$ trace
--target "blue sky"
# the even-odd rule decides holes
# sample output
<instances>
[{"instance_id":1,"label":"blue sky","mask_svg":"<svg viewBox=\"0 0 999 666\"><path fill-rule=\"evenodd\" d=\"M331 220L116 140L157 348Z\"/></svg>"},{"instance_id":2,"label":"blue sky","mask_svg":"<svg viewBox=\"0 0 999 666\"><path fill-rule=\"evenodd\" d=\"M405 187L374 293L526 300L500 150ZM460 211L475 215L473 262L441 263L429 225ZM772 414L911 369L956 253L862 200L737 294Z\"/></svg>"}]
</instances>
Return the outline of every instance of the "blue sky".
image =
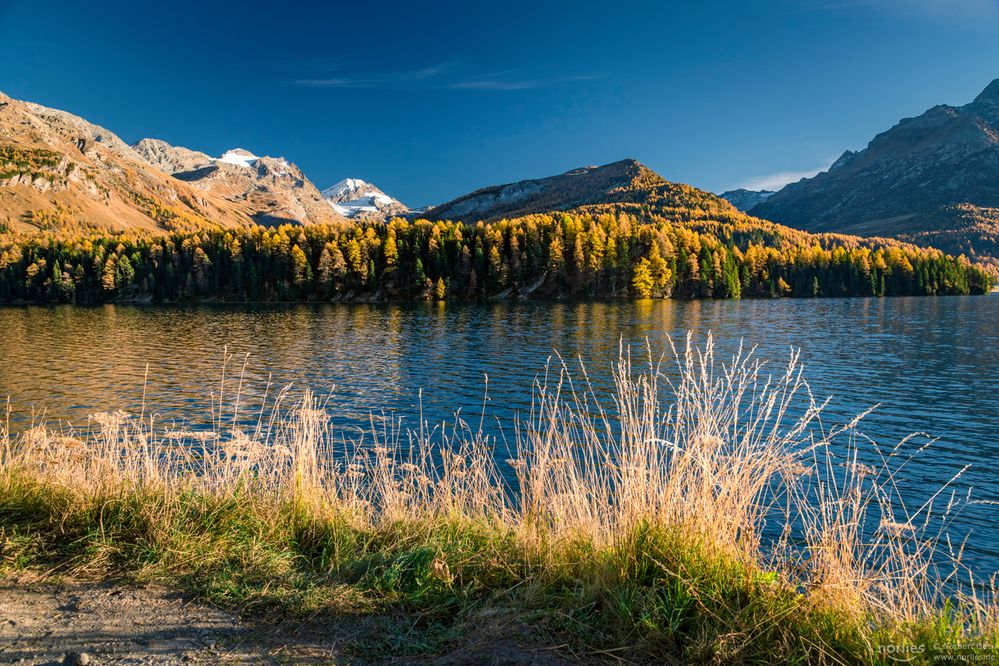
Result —
<instances>
[{"instance_id":1,"label":"blue sky","mask_svg":"<svg viewBox=\"0 0 999 666\"><path fill-rule=\"evenodd\" d=\"M732 2L449 2L305 3L283 2L49 2L0 0L0 89L11 96L69 110L118 132L127 142L150 136L217 155L233 146L293 160L320 188L347 176L369 179L410 205L434 204L478 187L634 157L669 178L712 190L777 183L826 166L845 149L862 147L876 133L937 103L961 104L971 100L999 71L999 0L820 0Z\"/></svg>"}]
</instances>

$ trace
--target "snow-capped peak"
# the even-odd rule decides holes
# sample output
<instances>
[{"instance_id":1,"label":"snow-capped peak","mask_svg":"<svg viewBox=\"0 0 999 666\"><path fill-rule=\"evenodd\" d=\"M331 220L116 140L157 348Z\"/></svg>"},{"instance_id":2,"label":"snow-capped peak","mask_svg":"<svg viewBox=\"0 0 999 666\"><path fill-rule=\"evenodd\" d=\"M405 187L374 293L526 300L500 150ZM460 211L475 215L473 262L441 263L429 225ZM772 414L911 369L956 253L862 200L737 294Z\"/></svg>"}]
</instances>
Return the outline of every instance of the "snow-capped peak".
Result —
<instances>
[{"instance_id":1,"label":"snow-capped peak","mask_svg":"<svg viewBox=\"0 0 999 666\"><path fill-rule=\"evenodd\" d=\"M333 207L337 212L348 217L353 217L370 213L395 212L404 211L405 207L399 202L386 194L372 184L360 179L347 178L321 191L322 195Z\"/></svg>"},{"instance_id":2,"label":"snow-capped peak","mask_svg":"<svg viewBox=\"0 0 999 666\"><path fill-rule=\"evenodd\" d=\"M225 152L221 157L217 158L216 162L235 165L249 168L254 165L258 157L245 149L235 148Z\"/></svg>"},{"instance_id":3,"label":"snow-capped peak","mask_svg":"<svg viewBox=\"0 0 999 666\"><path fill-rule=\"evenodd\" d=\"M321 195L335 203L339 203L365 196L376 194L380 194L384 195L377 187L361 179L347 178L323 190Z\"/></svg>"}]
</instances>

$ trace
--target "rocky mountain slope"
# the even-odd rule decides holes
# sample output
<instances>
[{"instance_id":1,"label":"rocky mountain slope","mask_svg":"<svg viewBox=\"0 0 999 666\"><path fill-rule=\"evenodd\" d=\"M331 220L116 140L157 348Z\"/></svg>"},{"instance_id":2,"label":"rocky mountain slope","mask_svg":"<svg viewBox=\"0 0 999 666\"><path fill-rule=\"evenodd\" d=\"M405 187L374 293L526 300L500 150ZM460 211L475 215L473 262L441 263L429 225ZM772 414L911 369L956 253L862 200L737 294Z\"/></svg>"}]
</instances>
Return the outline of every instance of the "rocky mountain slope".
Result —
<instances>
[{"instance_id":1,"label":"rocky mountain slope","mask_svg":"<svg viewBox=\"0 0 999 666\"><path fill-rule=\"evenodd\" d=\"M386 194L376 186L361 179L347 178L321 191L322 195L333 207L339 214L352 218L385 218L393 216L404 216L411 211L400 202Z\"/></svg>"},{"instance_id":2,"label":"rocky mountain slope","mask_svg":"<svg viewBox=\"0 0 999 666\"><path fill-rule=\"evenodd\" d=\"M12 99L0 93L0 231L72 230L77 229L193 229L208 225L245 226L254 223L323 223L343 220L297 167L283 159L257 157L232 150L220 159L153 139L144 139L130 147L112 132L70 113Z\"/></svg>"},{"instance_id":3,"label":"rocky mountain slope","mask_svg":"<svg viewBox=\"0 0 999 666\"><path fill-rule=\"evenodd\" d=\"M137 153L112 132L69 113L14 99L0 94L0 229L19 231L72 229L186 229L213 223L229 226L243 226L252 222L244 207L210 195L153 168Z\"/></svg>"},{"instance_id":4,"label":"rocky mountain slope","mask_svg":"<svg viewBox=\"0 0 999 666\"><path fill-rule=\"evenodd\" d=\"M131 148L153 166L169 174L194 170L211 165L215 160L205 153L174 146L160 139L145 138L131 145Z\"/></svg>"},{"instance_id":5,"label":"rocky mountain slope","mask_svg":"<svg viewBox=\"0 0 999 666\"><path fill-rule=\"evenodd\" d=\"M965 253L999 268L999 143L999 78L970 103L963 106L938 105L916 117L906 119L874 138L863 151L848 151L825 172L789 185L750 210L751 214L812 231L833 231L861 235L891 236L916 243L932 244L952 253Z\"/></svg>"},{"instance_id":6,"label":"rocky mountain slope","mask_svg":"<svg viewBox=\"0 0 999 666\"><path fill-rule=\"evenodd\" d=\"M430 219L445 219L469 221L488 220L546 212L575 209L585 206L609 204L644 204L664 208L686 209L707 208L734 211L732 205L716 196L687 185L669 182L634 159L627 159L605 165L578 168L560 175L483 188L428 210L424 216Z\"/></svg>"},{"instance_id":7,"label":"rocky mountain slope","mask_svg":"<svg viewBox=\"0 0 999 666\"><path fill-rule=\"evenodd\" d=\"M154 139L144 139L132 145L133 149L144 157L151 165L200 190L220 197L244 208L256 223L271 225L285 223L329 223L344 220L342 216L328 204L318 190L297 166L283 158L259 157L249 151L239 148L231 149L218 158L212 158L203 153Z\"/></svg>"},{"instance_id":8,"label":"rocky mountain slope","mask_svg":"<svg viewBox=\"0 0 999 666\"><path fill-rule=\"evenodd\" d=\"M719 196L728 201L739 210L744 212L762 203L776 192L768 190L750 190L743 188L722 192Z\"/></svg>"}]
</instances>

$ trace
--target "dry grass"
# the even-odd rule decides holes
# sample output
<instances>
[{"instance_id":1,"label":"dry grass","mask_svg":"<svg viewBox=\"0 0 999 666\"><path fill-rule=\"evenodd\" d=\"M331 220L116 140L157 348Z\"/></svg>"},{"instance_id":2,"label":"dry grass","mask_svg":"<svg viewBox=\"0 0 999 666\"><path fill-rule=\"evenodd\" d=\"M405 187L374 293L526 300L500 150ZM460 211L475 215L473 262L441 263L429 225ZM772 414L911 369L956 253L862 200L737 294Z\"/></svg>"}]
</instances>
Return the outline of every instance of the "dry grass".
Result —
<instances>
[{"instance_id":1,"label":"dry grass","mask_svg":"<svg viewBox=\"0 0 999 666\"><path fill-rule=\"evenodd\" d=\"M199 577L198 591L223 602L268 601L288 610L345 609L330 600L329 590L362 589L365 609L392 602L460 617L474 605L502 603L543 613L555 631L576 630L589 646L625 648L632 659L676 658L705 663L799 660L834 663L881 662L895 645L921 646L920 659L961 648L991 655L999 644L999 616L992 591L970 579L954 557L940 570L947 523L960 502L946 486L911 510L898 491L897 476L913 455L911 441L884 451L858 434L857 421L827 433L795 356L773 377L749 351L720 362L709 337L702 349L691 343L635 366L624 348L615 366L613 405L597 396L583 370L573 374L560 361L537 383L533 408L515 427L516 454L498 462L495 441L459 419L448 428L404 430L392 421L375 422L364 437L346 438L333 427L323 403L310 393L288 408L284 393L251 433L237 429L238 415L215 414L209 432L160 430L151 419L119 413L93 415L88 432L62 434L37 426L15 438L1 431L0 524L7 563L99 574L130 571L184 582Z\"/></svg>"}]
</instances>

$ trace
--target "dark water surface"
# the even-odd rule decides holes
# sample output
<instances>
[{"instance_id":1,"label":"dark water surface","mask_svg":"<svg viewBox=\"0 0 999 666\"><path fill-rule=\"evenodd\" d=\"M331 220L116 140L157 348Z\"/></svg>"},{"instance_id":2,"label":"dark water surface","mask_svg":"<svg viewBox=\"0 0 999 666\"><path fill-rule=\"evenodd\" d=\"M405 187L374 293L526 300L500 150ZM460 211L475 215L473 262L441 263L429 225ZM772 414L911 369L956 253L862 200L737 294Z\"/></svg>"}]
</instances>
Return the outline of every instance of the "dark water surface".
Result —
<instances>
[{"instance_id":1,"label":"dark water surface","mask_svg":"<svg viewBox=\"0 0 999 666\"><path fill-rule=\"evenodd\" d=\"M566 304L548 303L268 306L166 307L108 305L100 308L34 307L0 309L0 396L10 396L15 428L31 421L33 411L44 410L45 421L85 424L90 412L119 409L138 412L145 392L146 410L165 420L207 424L218 392L224 345L236 355L226 372L238 376L245 354L249 354L242 399L250 420L270 378L271 392L289 383L333 395L328 406L337 422L347 427L365 427L371 413L390 409L415 428L419 418L420 389L424 417L432 422L451 419L456 409L477 425L488 373L487 429L512 435L514 414L529 410L532 384L555 349L568 359L583 358L597 387L606 387L620 339L637 347L647 339L662 351L667 333L681 337L690 329L701 338L711 330L724 359L744 340L779 370L792 346L800 348L806 376L817 398L833 396L824 423L842 423L878 402L880 408L866 419L862 431L882 444L891 444L918 430L940 438L905 470L911 503L917 506L967 463L974 465L954 486L963 494L970 486L977 502L966 507L954 525L956 537L970 533L966 559L981 575L999 570L999 504L999 459L999 294L980 297L604 303ZM229 381L226 389L232 399L236 386Z\"/></svg>"}]
</instances>

